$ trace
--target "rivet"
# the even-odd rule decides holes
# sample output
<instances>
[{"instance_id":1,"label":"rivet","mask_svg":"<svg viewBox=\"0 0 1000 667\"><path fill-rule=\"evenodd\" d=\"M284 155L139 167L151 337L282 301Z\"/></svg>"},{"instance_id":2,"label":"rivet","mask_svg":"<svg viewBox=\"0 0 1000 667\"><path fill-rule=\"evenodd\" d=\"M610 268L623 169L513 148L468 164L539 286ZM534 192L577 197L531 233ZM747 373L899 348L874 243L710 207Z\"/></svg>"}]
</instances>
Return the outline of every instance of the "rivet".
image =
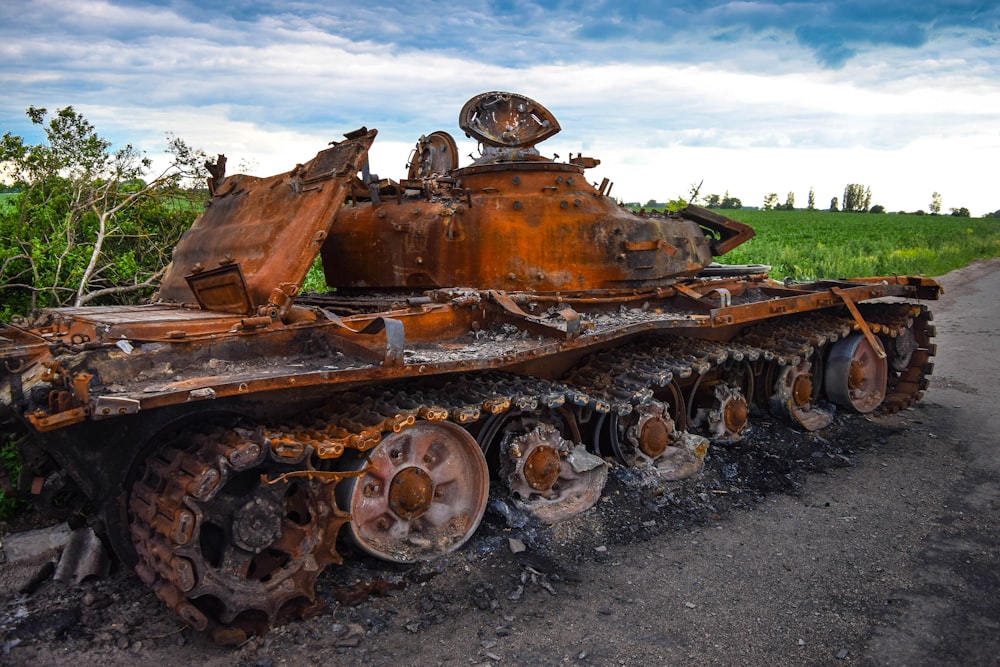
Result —
<instances>
[{"instance_id":1,"label":"rivet","mask_svg":"<svg viewBox=\"0 0 1000 667\"><path fill-rule=\"evenodd\" d=\"M520 210L522 207L522 202L520 201L514 201L512 206L514 210Z\"/></svg>"}]
</instances>

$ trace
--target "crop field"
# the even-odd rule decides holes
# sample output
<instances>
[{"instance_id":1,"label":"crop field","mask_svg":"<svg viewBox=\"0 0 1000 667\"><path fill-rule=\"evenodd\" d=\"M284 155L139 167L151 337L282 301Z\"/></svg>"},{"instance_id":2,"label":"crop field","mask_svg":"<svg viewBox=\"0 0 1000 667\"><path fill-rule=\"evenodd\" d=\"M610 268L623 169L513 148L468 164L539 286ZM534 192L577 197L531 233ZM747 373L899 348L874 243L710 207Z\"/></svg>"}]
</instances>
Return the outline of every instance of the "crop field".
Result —
<instances>
[{"instance_id":1,"label":"crop field","mask_svg":"<svg viewBox=\"0 0 1000 667\"><path fill-rule=\"evenodd\" d=\"M756 237L722 257L720 262L735 264L764 264L772 266L771 276L778 279L788 277L798 280L888 275L897 274L936 276L967 265L975 260L1000 256L1000 219L888 214L850 213L800 210L788 211L730 210L718 212L749 224L756 230Z\"/></svg>"}]
</instances>

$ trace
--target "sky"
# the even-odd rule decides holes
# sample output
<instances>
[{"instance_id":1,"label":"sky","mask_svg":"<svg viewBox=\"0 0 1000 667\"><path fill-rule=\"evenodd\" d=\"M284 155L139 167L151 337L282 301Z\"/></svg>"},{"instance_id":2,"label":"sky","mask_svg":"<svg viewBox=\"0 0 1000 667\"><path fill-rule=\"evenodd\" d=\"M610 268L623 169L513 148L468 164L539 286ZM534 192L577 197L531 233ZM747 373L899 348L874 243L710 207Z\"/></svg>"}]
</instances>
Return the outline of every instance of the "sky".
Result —
<instances>
[{"instance_id":1,"label":"sky","mask_svg":"<svg viewBox=\"0 0 1000 667\"><path fill-rule=\"evenodd\" d=\"M934 192L941 193L942 213L963 206L977 217L1000 209L1000 0L697 1L693 0L384 0L374 3L321 0L193 2L186 0L3 0L0 7L0 129L37 143L43 137L23 113L30 105L54 110L71 105L117 146L132 144L158 160L169 132L210 154L226 153L230 170L264 175L285 172L360 125L380 130L370 158L372 171L384 178L404 179L409 154L420 135L443 129L458 139L462 166L479 150L458 128L458 113L467 99L490 90L518 92L534 99L555 114L563 130L538 147L545 156L580 153L602 160L587 179L612 181L611 195L627 202L676 199L701 183L701 195L730 193L748 206L760 206L768 192L804 208L811 188L818 208L827 208L849 183L864 184L888 211L928 210Z\"/></svg>"}]
</instances>

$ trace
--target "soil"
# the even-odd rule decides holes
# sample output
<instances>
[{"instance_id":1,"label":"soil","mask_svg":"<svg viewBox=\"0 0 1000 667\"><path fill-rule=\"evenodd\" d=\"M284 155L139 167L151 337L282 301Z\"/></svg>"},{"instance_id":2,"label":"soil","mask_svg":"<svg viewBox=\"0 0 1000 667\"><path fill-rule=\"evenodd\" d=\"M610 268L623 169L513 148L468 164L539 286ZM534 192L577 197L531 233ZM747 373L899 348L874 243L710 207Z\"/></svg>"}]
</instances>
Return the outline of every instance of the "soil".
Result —
<instances>
[{"instance_id":1,"label":"soil","mask_svg":"<svg viewBox=\"0 0 1000 667\"><path fill-rule=\"evenodd\" d=\"M68 587L48 580L30 595L0 596L0 665L132 665L141 660L153 664L258 667L285 665L762 665L995 665L1000 651L1000 465L996 447L1000 330L1000 260L991 260L943 276L946 294L934 308L938 350L932 387L917 406L887 418L841 415L821 433L803 433L763 415L740 444L712 447L700 477L666 484L635 470L615 467L599 504L572 520L550 528L535 523L494 497L479 533L461 550L437 561L413 566L392 565L348 554L347 564L324 572L317 588L328 610L226 650L175 621L136 577L119 566L107 577Z\"/></svg>"}]
</instances>

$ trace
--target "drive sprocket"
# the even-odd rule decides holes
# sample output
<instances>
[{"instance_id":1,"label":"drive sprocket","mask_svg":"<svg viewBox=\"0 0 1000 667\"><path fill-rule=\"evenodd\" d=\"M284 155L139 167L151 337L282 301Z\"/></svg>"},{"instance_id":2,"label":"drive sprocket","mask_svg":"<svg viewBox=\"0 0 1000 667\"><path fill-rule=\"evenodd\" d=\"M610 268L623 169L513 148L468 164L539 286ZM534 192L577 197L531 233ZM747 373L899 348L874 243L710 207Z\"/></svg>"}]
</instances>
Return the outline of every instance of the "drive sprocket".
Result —
<instances>
[{"instance_id":1,"label":"drive sprocket","mask_svg":"<svg viewBox=\"0 0 1000 667\"><path fill-rule=\"evenodd\" d=\"M253 634L262 634L271 626L306 616L319 609L313 588L317 577L328 564L341 562L335 543L340 527L349 519L334 503L334 484L307 475L308 452L292 460L275 453L260 429L221 429L179 435L146 462L141 478L132 486L128 503L133 543L140 561L135 570L178 617L200 631L209 630L218 644L236 644Z\"/></svg>"}]
</instances>

